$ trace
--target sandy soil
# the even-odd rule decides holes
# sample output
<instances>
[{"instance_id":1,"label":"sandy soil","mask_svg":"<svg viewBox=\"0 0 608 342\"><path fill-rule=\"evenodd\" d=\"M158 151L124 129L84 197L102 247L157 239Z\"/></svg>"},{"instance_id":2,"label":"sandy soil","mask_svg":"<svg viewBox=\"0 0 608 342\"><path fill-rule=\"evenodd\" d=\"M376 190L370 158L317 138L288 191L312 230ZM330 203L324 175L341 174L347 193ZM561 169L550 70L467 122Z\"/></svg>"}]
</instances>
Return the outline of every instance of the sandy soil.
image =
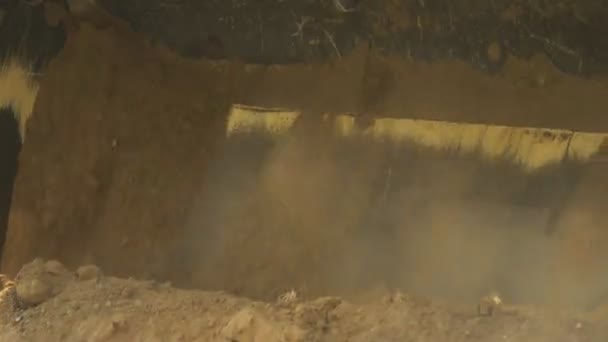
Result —
<instances>
[{"instance_id":1,"label":"sandy soil","mask_svg":"<svg viewBox=\"0 0 608 342\"><path fill-rule=\"evenodd\" d=\"M354 303L335 297L324 297L309 301L301 301L295 292L288 292L273 302L257 302L219 292L187 291L173 288L170 284L107 277L95 266L90 265L71 272L55 261L45 262L39 259L23 267L14 284L6 280L0 298L0 341L235 341L244 342L315 341L515 341L604 341L608 333L605 317L598 320L602 313L588 314L566 313L527 307L514 307L503 304L495 305L491 315L486 314L488 306L455 308L409 296L398 292L377 291Z\"/></svg>"}]
</instances>

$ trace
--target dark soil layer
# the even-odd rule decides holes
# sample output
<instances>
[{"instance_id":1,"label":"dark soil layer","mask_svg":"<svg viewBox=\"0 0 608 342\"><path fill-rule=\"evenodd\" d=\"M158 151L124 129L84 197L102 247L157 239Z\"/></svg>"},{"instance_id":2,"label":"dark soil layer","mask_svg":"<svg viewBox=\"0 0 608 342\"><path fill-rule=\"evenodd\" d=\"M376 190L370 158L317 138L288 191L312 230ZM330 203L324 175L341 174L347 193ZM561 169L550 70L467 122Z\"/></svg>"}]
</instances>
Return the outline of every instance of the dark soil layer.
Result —
<instances>
[{"instance_id":1,"label":"dark soil layer","mask_svg":"<svg viewBox=\"0 0 608 342\"><path fill-rule=\"evenodd\" d=\"M143 34L153 42L168 47L184 56L196 58L228 59L267 65L325 61L350 55L363 42L369 43L377 53L418 61L462 61L485 72L494 73L502 70L510 57L528 59L541 54L563 72L584 77L603 75L608 72L608 45L604 38L608 32L608 2L593 0L563 1L527 0L459 1L435 0L362 0L355 12L339 13L330 0L240 1L214 1L184 0L171 2L143 0L99 0L99 4L115 15L126 20L133 29ZM65 36L65 26L46 22L42 5L35 6L20 0L0 1L0 13L4 13L0 22L0 54L7 55L17 51L41 66L62 47Z\"/></svg>"},{"instance_id":2,"label":"dark soil layer","mask_svg":"<svg viewBox=\"0 0 608 342\"><path fill-rule=\"evenodd\" d=\"M236 62L185 61L163 50L149 48L138 36L113 26L101 31L84 24L68 38L64 50L50 64L44 76L20 161L1 270L12 275L35 256L58 259L70 266L97 263L109 274L171 280L181 286L228 290L257 298L272 298L293 286L305 297L331 293L352 294L374 286L400 287L414 292L469 302L492 289L500 289L510 301L547 303L591 307L605 294L606 232L598 223L606 221L606 167L595 163L579 168L577 185L563 194L560 180L546 183L544 175L560 174L559 166L530 176L512 165L434 153L410 146L401 149L358 142L338 143L304 125L302 136L277 143L224 139L224 121L232 103L244 103L304 109L306 119L320 113L368 110L375 114L518 124L536 124L591 130L608 129L606 83L585 81L561 73L540 57L531 62L512 59L501 76L489 76L461 62L436 63L432 66L374 55L364 48L337 63L270 67L251 66ZM559 205L564 209L555 235L546 236L547 210ZM394 169L391 191L385 194L387 169Z\"/></svg>"},{"instance_id":3,"label":"dark soil layer","mask_svg":"<svg viewBox=\"0 0 608 342\"><path fill-rule=\"evenodd\" d=\"M567 1L521 0L468 1L426 0L362 0L356 12L341 13L332 5L332 0L240 1L208 1L184 0L167 5L165 1L131 0L102 0L101 3L113 13L129 21L136 30L144 33L160 43L190 57L231 58L253 63L274 64L312 62L350 54L363 41L370 41L376 49L388 55L423 61L460 60L489 72L501 70L509 56L528 58L538 54L544 55L563 71L578 75L603 74L608 71L608 45L603 38L608 32L608 2L592 0Z\"/></svg>"}]
</instances>

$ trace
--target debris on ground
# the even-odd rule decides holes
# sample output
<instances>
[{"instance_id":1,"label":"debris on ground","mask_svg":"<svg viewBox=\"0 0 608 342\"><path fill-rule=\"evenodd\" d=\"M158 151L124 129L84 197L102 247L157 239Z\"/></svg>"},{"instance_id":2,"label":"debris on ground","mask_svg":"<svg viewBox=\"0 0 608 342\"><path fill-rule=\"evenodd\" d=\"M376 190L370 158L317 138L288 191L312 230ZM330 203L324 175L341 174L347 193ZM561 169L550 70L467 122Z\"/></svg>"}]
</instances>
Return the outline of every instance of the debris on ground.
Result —
<instances>
[{"instance_id":1,"label":"debris on ground","mask_svg":"<svg viewBox=\"0 0 608 342\"><path fill-rule=\"evenodd\" d=\"M507 310L492 310L492 315L478 315L474 305L466 309L447 306L400 293L388 293L358 305L336 297L326 297L310 300L300 299L292 290L275 303L258 302L224 293L177 289L170 286L160 286L155 282L103 276L101 270L93 265L81 267L77 272L68 271L60 262L37 259L23 267L14 284L5 277L1 277L4 287L0 294L0 341L215 341L262 342L317 341L522 341L605 341L608 334L608 327L605 316L577 313L567 313L528 307L511 307ZM496 306L496 298L489 296L485 303L491 301Z\"/></svg>"}]
</instances>

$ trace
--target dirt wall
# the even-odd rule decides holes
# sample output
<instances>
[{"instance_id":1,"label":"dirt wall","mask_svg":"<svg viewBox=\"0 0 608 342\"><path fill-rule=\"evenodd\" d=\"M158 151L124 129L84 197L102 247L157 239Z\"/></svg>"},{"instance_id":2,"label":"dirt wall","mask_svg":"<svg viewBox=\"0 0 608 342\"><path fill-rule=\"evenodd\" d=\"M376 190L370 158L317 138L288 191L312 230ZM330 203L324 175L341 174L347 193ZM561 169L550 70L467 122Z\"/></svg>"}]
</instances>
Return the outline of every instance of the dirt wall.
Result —
<instances>
[{"instance_id":1,"label":"dirt wall","mask_svg":"<svg viewBox=\"0 0 608 342\"><path fill-rule=\"evenodd\" d=\"M85 25L69 38L63 51L50 65L43 78L21 157L1 269L10 275L36 256L58 259L70 266L94 262L110 274L168 279L181 286L228 290L259 298L272 297L292 286L307 294L351 293L375 286L396 287L465 301L498 287L516 301L542 302L561 297L564 304L589 305L603 294L606 281L600 273L606 259L601 245L605 234L597 225L605 211L603 166L581 167L582 177L572 196L558 234L549 238L542 232L546 222L546 199L561 195L540 181L557 170L531 175L512 166L435 153L412 146L399 149L357 142L339 143L303 125L303 136L277 144L257 140L225 141L223 124L231 104L238 103L288 107L305 111L305 118L324 112L349 112L364 108L374 114L457 120L475 118L482 122L518 124L533 122L549 126L599 130L604 128L605 82L586 82L565 76L543 64L512 62L510 72L493 78L458 63L428 65L376 58L366 74L366 49L333 64L281 67L254 67L235 62L214 63L182 60L164 51L153 49L126 31L97 30ZM388 194L384 190L389 168L395 176ZM535 78L541 69L551 76L548 84ZM536 199L535 205L517 204L520 197Z\"/></svg>"},{"instance_id":2,"label":"dirt wall","mask_svg":"<svg viewBox=\"0 0 608 342\"><path fill-rule=\"evenodd\" d=\"M330 64L283 67L253 67L241 81L246 91L239 98L241 103L262 106L296 108L305 111L343 113L366 113L380 116L397 117L493 124L555 128L602 132L608 131L603 115L605 105L606 82L601 80L587 81L561 73L540 56L529 62L512 58L505 68L505 72L495 76L488 75L460 62L410 63L403 59L368 55L368 50L362 47L357 53Z\"/></svg>"},{"instance_id":3,"label":"dirt wall","mask_svg":"<svg viewBox=\"0 0 608 342\"><path fill-rule=\"evenodd\" d=\"M173 59L166 59L150 50L144 50L132 40L116 39L117 34L112 32L99 33L85 27L78 36L68 42L59 59L53 62L43 78L48 85L39 95L34 117L30 122L31 142L26 145L19 161L22 171L18 175L15 199L8 238L4 268L14 273L16 265L34 254L60 254L62 259L76 259L92 254L95 245L109 244L134 251L142 251L140 260L153 261L142 252L154 249L144 232L151 228L159 233L147 236L154 242L170 239L172 226L179 226L179 222L168 222L164 211L185 210L182 206L188 202L187 190L198 181L215 137L223 133L218 124L229 103L222 100L224 91L215 85L205 90L198 83L217 84L219 70L195 68L187 64L177 67ZM107 216L116 206L124 208L137 203L144 206L148 223L140 222L141 215L129 216L140 223L135 224L129 219ZM119 264L122 257L114 250L102 255L110 263ZM156 172L162 169L183 174L178 179ZM123 190L133 185L135 191L128 194ZM124 82L121 75L127 75L134 82ZM61 247L74 244L80 247L73 249ZM144 198L151 199L159 207L154 207ZM92 228L100 223L104 228Z\"/></svg>"}]
</instances>

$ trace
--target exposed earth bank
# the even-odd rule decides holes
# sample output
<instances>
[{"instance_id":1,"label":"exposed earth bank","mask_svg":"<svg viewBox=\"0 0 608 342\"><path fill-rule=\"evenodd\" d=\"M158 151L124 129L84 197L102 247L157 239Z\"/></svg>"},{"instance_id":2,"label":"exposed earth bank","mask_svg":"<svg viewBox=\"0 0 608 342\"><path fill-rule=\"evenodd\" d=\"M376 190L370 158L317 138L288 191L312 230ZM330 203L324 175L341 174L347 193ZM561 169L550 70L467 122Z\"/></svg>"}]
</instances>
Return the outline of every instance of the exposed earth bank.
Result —
<instances>
[{"instance_id":1,"label":"exposed earth bank","mask_svg":"<svg viewBox=\"0 0 608 342\"><path fill-rule=\"evenodd\" d=\"M85 23L69 35L64 48L44 72L20 157L1 269L12 277L33 258L57 259L72 268L82 264L97 264L112 276L167 280L182 287L224 291L267 301L293 287L307 296L344 295L381 284L419 294L474 299L491 290L499 290L512 302L596 306L605 299L607 250L602 246L608 235L601 225L606 216L606 164L584 165L574 171L559 165L531 175L498 159L492 162L434 152L411 146L407 150L363 143L336 147L315 130L297 145L240 141L225 138L225 123L234 103L297 110L309 119L323 113L368 113L383 117L402 117L599 131L606 131L607 83L601 80L586 81L561 73L539 56L536 64L512 58L502 73L491 76L457 62L423 64L379 56L364 50L331 63L264 67L230 61L186 60L160 48L150 47L143 38L120 25L100 28ZM564 206L556 235L548 237L542 234L547 208ZM390 169L393 192L383 195ZM375 207L381 208L387 215L376 215Z\"/></svg>"},{"instance_id":2,"label":"exposed earth bank","mask_svg":"<svg viewBox=\"0 0 608 342\"><path fill-rule=\"evenodd\" d=\"M581 80L556 69L541 55L528 60L511 57L500 73L490 76L456 60L429 65L382 56L364 48L330 63L263 67L232 61L185 60L154 46L122 26L105 28L84 25L70 34L62 51L39 78L40 88L20 160L1 269L16 281L4 281L0 338L9 341L271 341L606 341L605 300L608 234L601 223L606 221L606 163L577 166L574 173L562 164L531 175L499 160L490 162L413 148L405 155L402 150L348 145L349 157L336 164L339 148L314 135L291 145L275 144L256 154L257 145L226 140L224 126L232 104L244 104L301 111L307 119L321 113L370 113L379 116L606 131L606 79ZM498 288L506 301L490 316L479 315L474 301L485 291ZM542 231L548 205L564 208L556 234L547 238ZM461 308L398 293L395 289L430 296L451 295L469 303ZM167 284L110 277L169 280L178 286L222 291L263 301L257 302L220 292L180 291ZM552 308L564 304L592 307L593 313L555 312ZM395 189L390 205L382 205L387 175ZM390 214L390 220L376 220L373 203ZM514 303L543 303L543 309L508 305ZM67 264L39 260L18 271L37 256ZM320 297L333 293L349 298ZM559 186L571 183L572 187L563 192Z\"/></svg>"}]
</instances>

